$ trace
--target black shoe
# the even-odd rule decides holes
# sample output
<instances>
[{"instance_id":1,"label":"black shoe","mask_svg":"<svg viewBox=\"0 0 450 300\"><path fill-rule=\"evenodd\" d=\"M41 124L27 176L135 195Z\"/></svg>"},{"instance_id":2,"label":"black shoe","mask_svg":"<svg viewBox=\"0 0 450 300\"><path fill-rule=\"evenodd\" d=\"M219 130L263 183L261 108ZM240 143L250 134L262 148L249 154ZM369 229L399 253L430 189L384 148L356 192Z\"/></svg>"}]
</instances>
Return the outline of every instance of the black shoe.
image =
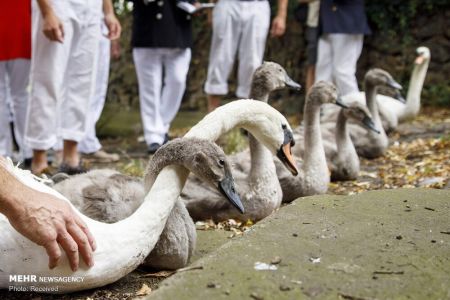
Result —
<instances>
[{"instance_id":1,"label":"black shoe","mask_svg":"<svg viewBox=\"0 0 450 300\"><path fill-rule=\"evenodd\" d=\"M148 153L150 154L154 154L161 146L161 144L157 143L151 143L148 147Z\"/></svg>"},{"instance_id":2,"label":"black shoe","mask_svg":"<svg viewBox=\"0 0 450 300\"><path fill-rule=\"evenodd\" d=\"M27 170L31 170L32 158L25 158L22 165L22 168Z\"/></svg>"},{"instance_id":3,"label":"black shoe","mask_svg":"<svg viewBox=\"0 0 450 300\"><path fill-rule=\"evenodd\" d=\"M165 144L169 141L170 141L171 138L170 137L168 133L166 133L164 139L163 144Z\"/></svg>"},{"instance_id":4,"label":"black shoe","mask_svg":"<svg viewBox=\"0 0 450 300\"><path fill-rule=\"evenodd\" d=\"M68 175L74 175L78 174L85 173L88 171L82 164L80 160L80 164L78 166L74 167L67 165L69 164L63 163L61 164L58 169L58 173L65 173Z\"/></svg>"}]
</instances>

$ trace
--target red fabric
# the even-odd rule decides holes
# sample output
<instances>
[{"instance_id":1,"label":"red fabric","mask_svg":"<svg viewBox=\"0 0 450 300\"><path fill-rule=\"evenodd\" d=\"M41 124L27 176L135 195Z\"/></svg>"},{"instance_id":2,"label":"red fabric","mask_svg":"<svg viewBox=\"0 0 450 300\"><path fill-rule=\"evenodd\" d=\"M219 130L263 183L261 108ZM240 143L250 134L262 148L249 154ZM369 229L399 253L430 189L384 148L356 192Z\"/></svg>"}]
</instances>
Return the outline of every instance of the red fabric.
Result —
<instances>
[{"instance_id":1,"label":"red fabric","mask_svg":"<svg viewBox=\"0 0 450 300\"><path fill-rule=\"evenodd\" d=\"M20 58L31 59L31 0L0 0L0 60L7 60Z\"/></svg>"}]
</instances>

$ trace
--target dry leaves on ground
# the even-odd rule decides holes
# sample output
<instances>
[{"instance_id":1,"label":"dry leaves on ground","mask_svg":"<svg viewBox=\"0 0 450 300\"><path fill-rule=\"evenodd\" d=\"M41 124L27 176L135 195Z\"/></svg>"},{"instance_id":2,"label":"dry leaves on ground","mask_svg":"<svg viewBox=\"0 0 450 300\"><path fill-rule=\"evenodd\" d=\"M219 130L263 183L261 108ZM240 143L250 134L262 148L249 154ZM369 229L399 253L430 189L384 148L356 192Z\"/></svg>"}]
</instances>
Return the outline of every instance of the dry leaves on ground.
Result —
<instances>
[{"instance_id":1,"label":"dry leaves on ground","mask_svg":"<svg viewBox=\"0 0 450 300\"><path fill-rule=\"evenodd\" d=\"M380 189L407 188L419 187L442 188L449 182L450 174L450 139L446 138L434 138L422 139L420 138L415 140L407 142L397 142L389 148L385 156L373 160L361 159L361 165L362 171L358 180L354 181L331 183L329 192L335 194L349 194L358 193L369 190Z\"/></svg>"},{"instance_id":2,"label":"dry leaves on ground","mask_svg":"<svg viewBox=\"0 0 450 300\"><path fill-rule=\"evenodd\" d=\"M144 283L140 289L136 292L136 296L145 296L151 293L152 291L152 290L148 285Z\"/></svg>"},{"instance_id":3,"label":"dry leaves on ground","mask_svg":"<svg viewBox=\"0 0 450 300\"><path fill-rule=\"evenodd\" d=\"M197 221L195 224L197 230L223 230L232 232L229 238L240 235L249 230L253 223L250 219L246 222L242 222L231 219L216 223L212 220L202 221Z\"/></svg>"}]
</instances>

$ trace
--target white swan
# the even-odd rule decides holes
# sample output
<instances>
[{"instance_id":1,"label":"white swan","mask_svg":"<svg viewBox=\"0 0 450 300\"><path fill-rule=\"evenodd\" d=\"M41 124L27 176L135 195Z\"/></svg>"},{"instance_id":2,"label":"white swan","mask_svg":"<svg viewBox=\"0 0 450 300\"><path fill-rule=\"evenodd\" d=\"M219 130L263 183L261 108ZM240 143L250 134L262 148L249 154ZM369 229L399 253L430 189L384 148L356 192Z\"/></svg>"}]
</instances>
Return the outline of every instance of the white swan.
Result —
<instances>
[{"instance_id":1,"label":"white swan","mask_svg":"<svg viewBox=\"0 0 450 300\"><path fill-rule=\"evenodd\" d=\"M144 201L145 192L143 180L122 174L115 170L103 169L72 176L54 185L53 188L67 198L83 214L98 221L108 223L115 223L131 215ZM150 190L159 172L168 165L181 165L198 176L204 182L223 193L229 201L240 208L241 204L237 194L233 192L234 188L230 165L222 149L212 142L195 138L182 138L173 140L163 146L150 158L146 171L146 190ZM173 210L169 216L164 229L155 247L142 264L155 269L176 269L184 267L188 262L194 250L196 241L196 232L195 225L181 200L177 200Z\"/></svg>"},{"instance_id":2,"label":"white swan","mask_svg":"<svg viewBox=\"0 0 450 300\"><path fill-rule=\"evenodd\" d=\"M188 171L181 166L167 166L158 176L152 188L145 198L144 202L133 215L119 222L112 224L107 224L95 221L85 216L81 216L96 239L97 249L94 255L95 266L87 268L83 263L75 273L71 271L67 258L63 254L59 266L51 270L47 266L47 254L43 248L33 243L15 231L4 215L0 216L0 288L6 288L16 285L24 286L23 282L10 282L10 275L29 274L39 277L59 276L84 279L80 282L55 282L51 283L39 281L29 284L39 288L56 290L47 290L47 292L60 293L69 292L102 286L117 280L133 270L143 261L153 248L164 228L167 219L180 193L188 175ZM208 115L187 133L185 137L196 137L214 141L222 134L237 126L241 127L252 133L255 137L273 152L278 154L287 166L295 169L295 165L290 152L290 145L292 141L292 133L288 122L279 112L262 102L253 103L247 100L239 100L218 108ZM37 181L27 172L10 166L8 170L22 182L33 189L54 195L64 201L69 201L52 189ZM284 139L290 135L291 139Z\"/></svg>"},{"instance_id":3,"label":"white swan","mask_svg":"<svg viewBox=\"0 0 450 300\"><path fill-rule=\"evenodd\" d=\"M307 95L304 107L304 118L302 128L304 128L304 133L303 137L305 150L301 164L301 169L298 177L294 177L283 169L276 160L277 173L283 192L283 202L290 202L299 197L327 193L330 177L321 134L320 113L321 105L328 103L335 103L333 104L344 105L338 100L336 87L330 83L321 81L313 85ZM295 154L301 147L296 145L293 149Z\"/></svg>"},{"instance_id":4,"label":"white swan","mask_svg":"<svg viewBox=\"0 0 450 300\"><path fill-rule=\"evenodd\" d=\"M380 116L384 130L388 132L396 130L398 124L414 117L420 112L420 97L430 60L430 50L426 47L420 47L416 49L417 56L414 62L414 68L411 75L409 87L406 101L397 90L395 97L390 97L385 95L377 94L376 99ZM335 106L325 106L321 119L322 123L331 122L336 122L338 111ZM366 92L357 92L342 96L343 103L358 101L361 103L366 103ZM398 90L402 88L397 82L393 81L385 85Z\"/></svg>"},{"instance_id":5,"label":"white swan","mask_svg":"<svg viewBox=\"0 0 450 300\"><path fill-rule=\"evenodd\" d=\"M250 172L240 172L234 169L233 174L236 181L236 186L246 213L241 214L228 203L224 197L215 190L198 181L195 177L190 177L182 193L182 198L193 220L201 220L212 219L217 222L229 219L258 221L268 216L281 205L282 195L281 187L276 175L276 170L272 153L249 133L249 149L229 158L235 165L245 163L250 165ZM292 80L287 74L284 68L273 62L265 62L254 71L250 94L250 98L268 103L270 92L286 87L300 89L300 85Z\"/></svg>"},{"instance_id":6,"label":"white swan","mask_svg":"<svg viewBox=\"0 0 450 300\"><path fill-rule=\"evenodd\" d=\"M423 46L416 49L417 56L414 62L414 68L411 75L410 82L405 103L401 103L390 97L377 97L380 113L383 119L387 116L392 115L399 121L397 122L400 123L417 116L420 110L420 105L421 93L431 57L429 48Z\"/></svg>"},{"instance_id":7,"label":"white swan","mask_svg":"<svg viewBox=\"0 0 450 300\"><path fill-rule=\"evenodd\" d=\"M398 85L392 78L390 74L384 70L375 68L366 73L364 82L366 98L367 103L366 104L372 116L374 125L380 132L378 133L356 124L349 124L351 137L357 151L358 155L368 158L376 158L384 155L389 145L389 141L386 133L382 125L382 123L378 108L378 104L376 98L378 92L378 88L382 86L394 87ZM347 101L358 101L358 99L353 99L351 94L347 96Z\"/></svg>"},{"instance_id":8,"label":"white swan","mask_svg":"<svg viewBox=\"0 0 450 300\"><path fill-rule=\"evenodd\" d=\"M347 108L342 108L338 116L336 124L328 123L321 126L323 140L327 141L324 145L327 159L331 175L331 181L353 180L356 179L359 174L360 168L360 161L352 141L347 123L348 120L352 120L355 123L379 134L379 131L374 124L370 113L365 105L356 101L351 103L346 103ZM329 142L333 140L336 143Z\"/></svg>"}]
</instances>

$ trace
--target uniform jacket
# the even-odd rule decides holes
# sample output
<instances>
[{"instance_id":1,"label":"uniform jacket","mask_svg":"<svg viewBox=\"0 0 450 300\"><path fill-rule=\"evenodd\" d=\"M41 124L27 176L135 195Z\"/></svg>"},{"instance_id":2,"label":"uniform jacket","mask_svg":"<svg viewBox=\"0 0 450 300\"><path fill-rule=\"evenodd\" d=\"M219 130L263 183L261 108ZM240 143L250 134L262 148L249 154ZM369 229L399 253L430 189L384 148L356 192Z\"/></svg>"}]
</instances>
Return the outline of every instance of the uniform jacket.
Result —
<instances>
[{"instance_id":1,"label":"uniform jacket","mask_svg":"<svg viewBox=\"0 0 450 300\"><path fill-rule=\"evenodd\" d=\"M368 24L364 6L364 0L321 0L320 9L320 19L319 24L321 33L335 33L358 34L370 34L371 32Z\"/></svg>"},{"instance_id":2,"label":"uniform jacket","mask_svg":"<svg viewBox=\"0 0 450 300\"><path fill-rule=\"evenodd\" d=\"M176 6L178 0L130 0L134 3L133 14L132 37L132 47L146 47L155 48L159 47L166 48L192 48L192 42L191 15Z\"/></svg>"}]
</instances>

